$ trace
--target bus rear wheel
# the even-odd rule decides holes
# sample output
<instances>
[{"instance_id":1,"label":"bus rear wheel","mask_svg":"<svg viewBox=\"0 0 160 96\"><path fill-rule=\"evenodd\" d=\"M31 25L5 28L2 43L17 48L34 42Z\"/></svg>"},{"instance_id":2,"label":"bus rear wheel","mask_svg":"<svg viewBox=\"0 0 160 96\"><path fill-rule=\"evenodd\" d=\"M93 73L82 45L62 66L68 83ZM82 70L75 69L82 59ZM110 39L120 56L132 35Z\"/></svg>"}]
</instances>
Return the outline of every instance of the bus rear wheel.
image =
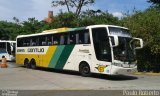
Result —
<instances>
[{"instance_id":1,"label":"bus rear wheel","mask_svg":"<svg viewBox=\"0 0 160 96\"><path fill-rule=\"evenodd\" d=\"M36 69L37 67L36 68L36 63L34 59L31 59L30 64L32 69Z\"/></svg>"},{"instance_id":2,"label":"bus rear wheel","mask_svg":"<svg viewBox=\"0 0 160 96\"><path fill-rule=\"evenodd\" d=\"M82 62L79 67L79 71L82 76L86 77L91 75L90 70L90 68L88 64L84 62Z\"/></svg>"}]
</instances>

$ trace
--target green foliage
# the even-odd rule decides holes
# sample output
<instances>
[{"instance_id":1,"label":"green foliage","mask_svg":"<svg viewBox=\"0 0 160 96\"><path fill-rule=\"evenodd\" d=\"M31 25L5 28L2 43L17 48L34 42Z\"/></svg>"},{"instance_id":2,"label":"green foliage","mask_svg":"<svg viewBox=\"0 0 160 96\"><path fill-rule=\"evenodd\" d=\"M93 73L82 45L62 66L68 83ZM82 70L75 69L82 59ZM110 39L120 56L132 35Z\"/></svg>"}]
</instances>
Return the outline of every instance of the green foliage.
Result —
<instances>
[{"instance_id":1,"label":"green foliage","mask_svg":"<svg viewBox=\"0 0 160 96\"><path fill-rule=\"evenodd\" d=\"M148 0L149 3L152 3L152 6L156 8L160 8L160 0Z\"/></svg>"},{"instance_id":2,"label":"green foliage","mask_svg":"<svg viewBox=\"0 0 160 96\"><path fill-rule=\"evenodd\" d=\"M136 11L134 15L129 16L123 19L123 25L129 28L129 30L130 28L132 33L135 37L139 37L143 39L144 41L144 47L149 47L150 51L151 49L152 54L160 54L160 26L159 27L160 23L160 14L159 10L158 10L154 8L150 8L143 12L140 12Z\"/></svg>"},{"instance_id":3,"label":"green foliage","mask_svg":"<svg viewBox=\"0 0 160 96\"><path fill-rule=\"evenodd\" d=\"M39 21L34 18L30 18L29 17L27 21L20 22L16 17L13 17L14 22L0 21L0 40L2 39L11 40L15 40L17 35L31 34L36 33L42 32L43 30L56 29L54 28L68 27L72 28L77 27L81 27L91 25L100 24L104 24L121 25L127 27L131 30L133 36L141 38L144 40L144 47L142 50L138 50L137 54L138 64L138 68L140 69L144 69L148 70L151 68L158 68L160 60L160 25L160 13L159 9L155 8L151 8L144 11L145 12L138 11L134 11L134 14L130 15L126 15L122 20L120 20L116 17L106 11L107 12L104 12L100 10L87 10L83 12L77 17L76 13L70 12L64 12L66 13L61 12L56 16L54 18L54 22L50 23L47 23L43 21Z\"/></svg>"},{"instance_id":4,"label":"green foliage","mask_svg":"<svg viewBox=\"0 0 160 96\"><path fill-rule=\"evenodd\" d=\"M160 11L158 9L154 8L150 8L144 11L145 12L135 11L136 12L132 15L129 15L125 18L122 21L122 25L127 27L131 30L132 34L136 37L142 38L144 42L144 47L143 49L138 51L137 60L138 58L139 67L142 67L142 69L147 68L151 68L151 66L153 71L155 67L156 68L160 68L155 66L160 66L160 59L159 61L160 55ZM159 70L160 72L160 69L158 69Z\"/></svg>"},{"instance_id":5,"label":"green foliage","mask_svg":"<svg viewBox=\"0 0 160 96\"><path fill-rule=\"evenodd\" d=\"M64 12L66 13L61 12L56 16L54 18L54 22L50 23L47 23L43 21L39 21L34 18L28 18L28 20L26 21L21 22L15 17L13 17L14 22L0 21L0 34L1 38L0 39L6 39L15 40L15 39L17 35L21 35L37 33L42 32L42 31L52 29L64 27L68 27L72 28L77 27L81 27L96 24L119 24L119 22L118 18L115 17L107 12L103 12L100 10L98 10L94 12L94 10L88 10L84 12L78 17L80 18L77 18L76 14L71 12Z\"/></svg>"},{"instance_id":6,"label":"green foliage","mask_svg":"<svg viewBox=\"0 0 160 96\"><path fill-rule=\"evenodd\" d=\"M99 24L117 24L115 25L119 24L119 21L117 17L115 17L107 12L102 12L94 13L90 11L92 10L88 10L84 12L78 17L80 18L77 18L75 13L70 12L68 13L62 13L64 12L59 13L56 17L54 17L55 19L53 23L49 24L51 26L50 29L54 28L65 27L70 27L72 28L77 27L81 27L90 25Z\"/></svg>"},{"instance_id":7,"label":"green foliage","mask_svg":"<svg viewBox=\"0 0 160 96\"><path fill-rule=\"evenodd\" d=\"M55 27L58 28L58 27L77 27L78 19L76 18L76 14L75 13L69 12L69 13L64 13L62 12L58 14L58 16L56 17L56 20L53 22L53 25L57 24ZM56 26L59 25L59 26ZM54 23L56 23L54 24ZM59 23L59 24L58 24Z\"/></svg>"},{"instance_id":8,"label":"green foliage","mask_svg":"<svg viewBox=\"0 0 160 96\"><path fill-rule=\"evenodd\" d=\"M87 11L82 13L80 20L80 21L81 26L84 26L98 24L109 24L118 25L119 23L119 21L117 17L115 17L111 14L106 11L107 12L103 12L100 10L95 11L93 10L87 10Z\"/></svg>"},{"instance_id":9,"label":"green foliage","mask_svg":"<svg viewBox=\"0 0 160 96\"><path fill-rule=\"evenodd\" d=\"M43 27L44 23L43 25L43 22L40 22L34 18L28 18L28 21L25 21L22 23L23 27L22 28L23 32L22 33L28 34L35 33L39 33L41 30L42 32L41 27Z\"/></svg>"},{"instance_id":10,"label":"green foliage","mask_svg":"<svg viewBox=\"0 0 160 96\"><path fill-rule=\"evenodd\" d=\"M10 39L11 40L15 39L15 34L13 33L19 32L19 29L21 26L17 24L10 22L4 21L0 21L0 40L6 40Z\"/></svg>"}]
</instances>

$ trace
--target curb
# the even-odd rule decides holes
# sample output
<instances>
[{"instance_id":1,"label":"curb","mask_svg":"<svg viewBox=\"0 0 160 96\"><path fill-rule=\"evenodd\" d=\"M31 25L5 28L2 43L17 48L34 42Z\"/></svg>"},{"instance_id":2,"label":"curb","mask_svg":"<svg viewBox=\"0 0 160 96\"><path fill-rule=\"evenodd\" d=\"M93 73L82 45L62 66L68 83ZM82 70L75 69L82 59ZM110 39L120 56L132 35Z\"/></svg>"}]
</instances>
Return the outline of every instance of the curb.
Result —
<instances>
[{"instance_id":1,"label":"curb","mask_svg":"<svg viewBox=\"0 0 160 96\"><path fill-rule=\"evenodd\" d=\"M160 76L160 73L156 73L148 72L137 72L132 74L136 75L140 75L153 76Z\"/></svg>"}]
</instances>

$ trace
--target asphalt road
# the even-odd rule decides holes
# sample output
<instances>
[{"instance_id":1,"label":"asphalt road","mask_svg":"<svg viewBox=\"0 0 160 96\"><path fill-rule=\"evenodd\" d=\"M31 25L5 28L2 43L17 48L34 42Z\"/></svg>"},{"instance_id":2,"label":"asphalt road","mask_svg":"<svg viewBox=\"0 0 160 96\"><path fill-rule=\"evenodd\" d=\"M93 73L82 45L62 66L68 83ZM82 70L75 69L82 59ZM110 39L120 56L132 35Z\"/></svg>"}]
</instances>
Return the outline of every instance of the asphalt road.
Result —
<instances>
[{"instance_id":1,"label":"asphalt road","mask_svg":"<svg viewBox=\"0 0 160 96\"><path fill-rule=\"evenodd\" d=\"M119 76L113 76L94 74L93 73L91 77L82 77L78 72L62 71L57 70L40 68L35 70L25 68L22 66L17 65L13 62L9 62L8 66L10 67L8 68L0 68L0 96L132 96L140 96L145 94L138 94L139 90L158 90L158 92L152 96L160 96L160 77L158 76L145 76L141 75ZM136 89L137 94L133 94L133 91L134 93ZM146 96L150 96L151 95L144 95Z\"/></svg>"},{"instance_id":2,"label":"asphalt road","mask_svg":"<svg viewBox=\"0 0 160 96\"><path fill-rule=\"evenodd\" d=\"M114 76L102 75L94 74L90 77L82 77L78 72L60 71L55 70L51 69L45 69L41 68L36 70L28 69L16 65L12 62L9 63L9 68L2 69L1 67L0 72L0 89L7 89L26 90L128 90L143 89L160 90L160 77L158 76L141 76L137 75L123 76Z\"/></svg>"}]
</instances>

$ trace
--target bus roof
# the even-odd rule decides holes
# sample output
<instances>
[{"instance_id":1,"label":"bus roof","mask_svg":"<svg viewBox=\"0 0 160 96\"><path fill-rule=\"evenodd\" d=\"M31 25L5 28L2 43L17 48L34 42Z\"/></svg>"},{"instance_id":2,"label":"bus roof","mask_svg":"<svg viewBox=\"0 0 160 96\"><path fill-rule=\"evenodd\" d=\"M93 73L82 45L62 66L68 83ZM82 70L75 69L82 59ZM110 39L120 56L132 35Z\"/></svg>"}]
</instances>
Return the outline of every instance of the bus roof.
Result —
<instances>
[{"instance_id":1,"label":"bus roof","mask_svg":"<svg viewBox=\"0 0 160 96\"><path fill-rule=\"evenodd\" d=\"M38 33L26 35L21 35L17 36L17 38L26 37L36 36L41 35L49 34L58 33L71 31L80 30L92 28L101 27L116 27L125 29L129 29L128 28L119 26L112 25L108 25L102 24L104 25L92 25L84 27L72 28L66 28L68 27L54 29L48 30L43 31L42 33Z\"/></svg>"},{"instance_id":2,"label":"bus roof","mask_svg":"<svg viewBox=\"0 0 160 96\"><path fill-rule=\"evenodd\" d=\"M86 29L86 27L72 28L68 28L64 27L66 28L60 28L56 29L46 30L41 33L32 34L26 35L21 35L17 36L17 38L26 37L36 36L49 34L58 33L66 32L70 31L81 30Z\"/></svg>"},{"instance_id":3,"label":"bus roof","mask_svg":"<svg viewBox=\"0 0 160 96\"><path fill-rule=\"evenodd\" d=\"M102 27L115 27L125 29L129 30L128 29L128 28L120 26L112 25L107 25L101 24L103 25L93 25L87 26L87 28L91 28Z\"/></svg>"},{"instance_id":4,"label":"bus roof","mask_svg":"<svg viewBox=\"0 0 160 96\"><path fill-rule=\"evenodd\" d=\"M16 41L8 40L0 40L0 42L7 42L12 43L16 43Z\"/></svg>"}]
</instances>

